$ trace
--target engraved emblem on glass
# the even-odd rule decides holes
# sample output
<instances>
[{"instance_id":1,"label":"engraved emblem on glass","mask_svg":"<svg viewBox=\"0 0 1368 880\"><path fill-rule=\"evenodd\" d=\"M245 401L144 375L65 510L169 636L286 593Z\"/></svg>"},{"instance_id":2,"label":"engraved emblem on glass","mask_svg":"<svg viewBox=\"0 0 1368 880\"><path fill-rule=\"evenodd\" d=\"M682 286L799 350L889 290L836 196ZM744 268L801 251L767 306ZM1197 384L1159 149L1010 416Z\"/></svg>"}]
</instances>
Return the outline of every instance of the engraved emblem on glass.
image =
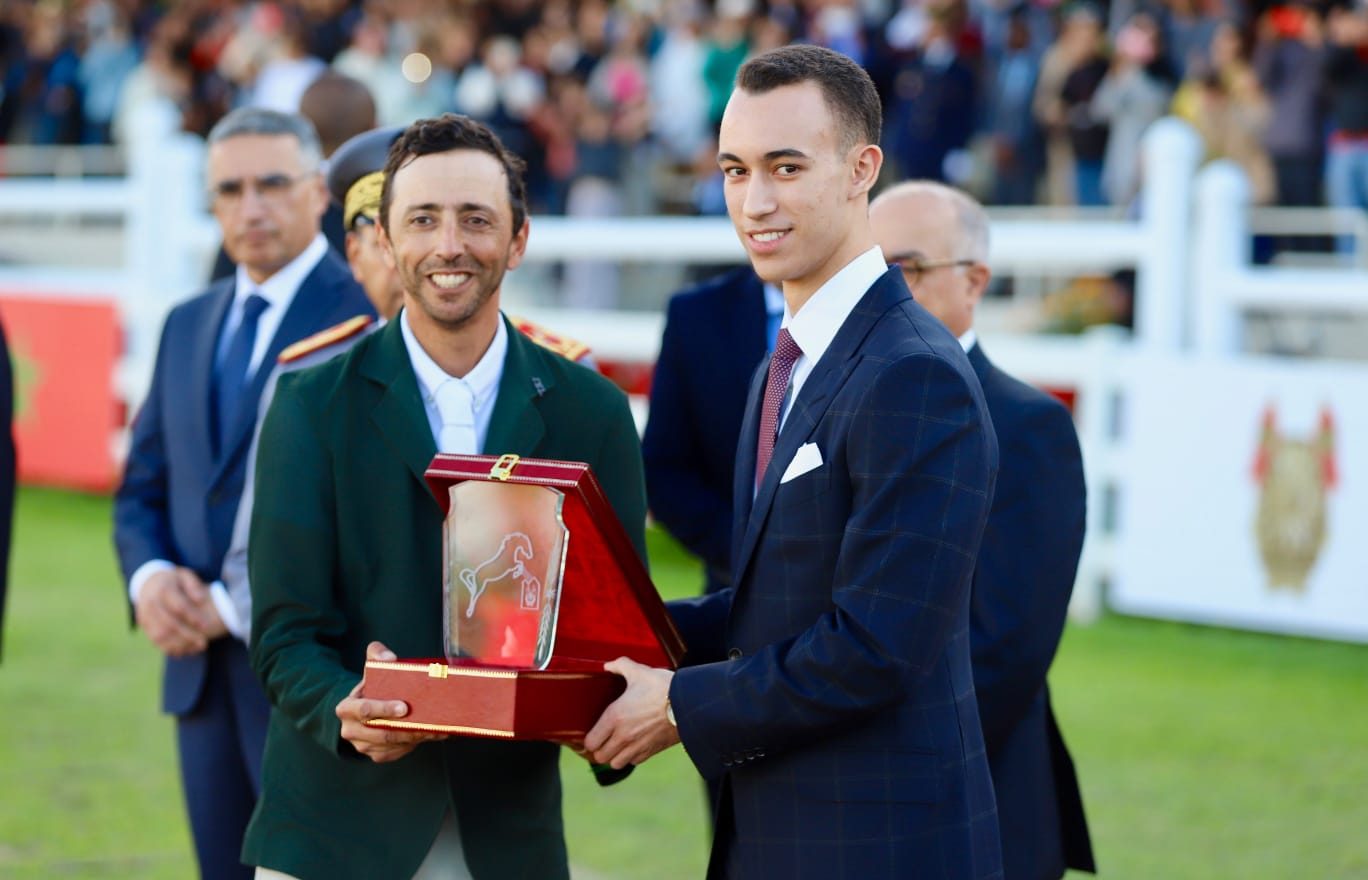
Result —
<instances>
[{"instance_id":1,"label":"engraved emblem on glass","mask_svg":"<svg viewBox=\"0 0 1368 880\"><path fill-rule=\"evenodd\" d=\"M444 634L447 660L475 660L485 665L544 669L551 659L569 534L562 517L564 493L544 486L470 480L450 487L444 546Z\"/></svg>"}]
</instances>

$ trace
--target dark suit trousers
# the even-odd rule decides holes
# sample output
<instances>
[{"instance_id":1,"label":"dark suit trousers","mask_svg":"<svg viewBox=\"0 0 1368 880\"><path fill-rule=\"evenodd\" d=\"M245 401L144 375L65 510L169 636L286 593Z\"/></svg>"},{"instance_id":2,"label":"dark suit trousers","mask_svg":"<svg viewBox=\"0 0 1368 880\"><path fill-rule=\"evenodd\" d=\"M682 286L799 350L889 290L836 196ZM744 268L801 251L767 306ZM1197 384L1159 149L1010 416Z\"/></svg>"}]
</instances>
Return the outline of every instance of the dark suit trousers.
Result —
<instances>
[{"instance_id":1,"label":"dark suit trousers","mask_svg":"<svg viewBox=\"0 0 1368 880\"><path fill-rule=\"evenodd\" d=\"M260 789L262 756L270 706L250 667L245 645L230 636L210 643L204 692L193 710L176 718L182 784L192 827L201 877L205 880L250 880L255 870L242 864L240 854L243 837Z\"/></svg>"}]
</instances>

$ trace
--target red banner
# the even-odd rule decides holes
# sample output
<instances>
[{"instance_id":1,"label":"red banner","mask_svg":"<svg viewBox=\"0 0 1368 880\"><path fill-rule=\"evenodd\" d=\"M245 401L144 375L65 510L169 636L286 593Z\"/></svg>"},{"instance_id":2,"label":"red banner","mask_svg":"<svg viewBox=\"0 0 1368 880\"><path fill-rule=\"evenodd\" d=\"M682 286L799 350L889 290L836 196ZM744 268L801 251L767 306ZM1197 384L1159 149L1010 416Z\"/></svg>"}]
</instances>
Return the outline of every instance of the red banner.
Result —
<instances>
[{"instance_id":1,"label":"red banner","mask_svg":"<svg viewBox=\"0 0 1368 880\"><path fill-rule=\"evenodd\" d=\"M113 389L113 378L122 342L117 308L112 300L41 297L0 292L0 319L4 325L14 377L14 426L20 482L107 492L116 485L118 474L111 445L120 427L121 408Z\"/></svg>"}]
</instances>

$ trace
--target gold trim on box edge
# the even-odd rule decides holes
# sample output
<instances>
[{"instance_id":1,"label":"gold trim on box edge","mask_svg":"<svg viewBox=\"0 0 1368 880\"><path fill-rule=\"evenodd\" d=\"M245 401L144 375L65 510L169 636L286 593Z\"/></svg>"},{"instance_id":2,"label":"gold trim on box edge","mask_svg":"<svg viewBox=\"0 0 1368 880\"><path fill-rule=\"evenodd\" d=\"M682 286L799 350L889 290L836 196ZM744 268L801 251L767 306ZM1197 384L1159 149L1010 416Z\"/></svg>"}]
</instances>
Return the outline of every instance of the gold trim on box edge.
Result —
<instances>
[{"instance_id":1,"label":"gold trim on box edge","mask_svg":"<svg viewBox=\"0 0 1368 880\"><path fill-rule=\"evenodd\" d=\"M458 676L504 679L516 678L523 674L546 680L569 680L594 678L608 673L599 671L563 672L533 669L493 669L449 666L438 663L425 664L377 661L368 661L365 667L402 672L422 672L433 678L446 678L450 676ZM435 670L447 670L441 672Z\"/></svg>"},{"instance_id":2,"label":"gold trim on box edge","mask_svg":"<svg viewBox=\"0 0 1368 880\"><path fill-rule=\"evenodd\" d=\"M375 661L367 661L366 668L405 672L420 672L433 678L445 678L449 676L506 679L512 679L518 676L517 670L496 670L490 669L448 666L438 663L425 664ZM433 667L447 669L446 673L434 672Z\"/></svg>"},{"instance_id":3,"label":"gold trim on box edge","mask_svg":"<svg viewBox=\"0 0 1368 880\"><path fill-rule=\"evenodd\" d=\"M408 722L390 719L373 719L366 722L370 726L388 727L436 732L482 735L510 739L515 737L512 731L497 730L459 725L443 725L415 722Z\"/></svg>"}]
</instances>

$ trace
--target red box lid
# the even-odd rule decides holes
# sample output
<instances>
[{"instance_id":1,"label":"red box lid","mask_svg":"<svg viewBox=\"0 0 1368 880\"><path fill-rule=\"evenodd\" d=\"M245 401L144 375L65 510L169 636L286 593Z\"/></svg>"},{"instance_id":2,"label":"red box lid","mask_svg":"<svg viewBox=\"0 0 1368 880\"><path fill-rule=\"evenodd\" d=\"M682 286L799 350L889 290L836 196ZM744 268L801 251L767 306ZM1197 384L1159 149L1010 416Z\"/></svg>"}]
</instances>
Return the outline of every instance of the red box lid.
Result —
<instances>
[{"instance_id":1,"label":"red box lid","mask_svg":"<svg viewBox=\"0 0 1368 880\"><path fill-rule=\"evenodd\" d=\"M686 648L636 551L587 463L503 456L438 454L425 472L426 482L445 514L450 506L449 487L470 480L549 486L564 493L563 520L569 531L553 654L548 668L555 669L570 661L604 662L623 656L650 666L676 668Z\"/></svg>"}]
</instances>

